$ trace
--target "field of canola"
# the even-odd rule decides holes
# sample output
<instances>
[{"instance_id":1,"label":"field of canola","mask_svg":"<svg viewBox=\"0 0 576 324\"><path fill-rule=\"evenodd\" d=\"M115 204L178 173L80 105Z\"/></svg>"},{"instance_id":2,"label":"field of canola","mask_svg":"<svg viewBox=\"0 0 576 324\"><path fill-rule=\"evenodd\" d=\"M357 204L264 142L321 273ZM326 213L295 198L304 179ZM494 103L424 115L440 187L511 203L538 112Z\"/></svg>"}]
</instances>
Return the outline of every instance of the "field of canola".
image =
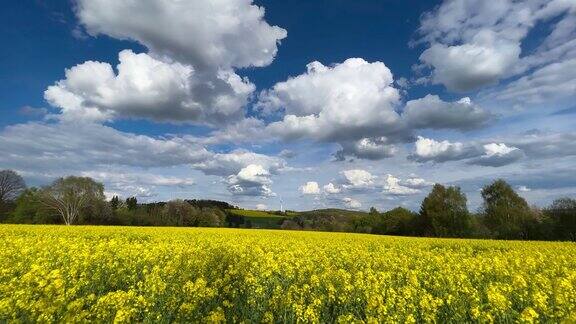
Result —
<instances>
[{"instance_id":1,"label":"field of canola","mask_svg":"<svg viewBox=\"0 0 576 324\"><path fill-rule=\"evenodd\" d=\"M381 322L576 322L576 244L570 243L516 242L386 237L356 234L251 230L180 228L152 228L1 225L0 230L0 321L31 322L110 322Z\"/></svg>"}]
</instances>

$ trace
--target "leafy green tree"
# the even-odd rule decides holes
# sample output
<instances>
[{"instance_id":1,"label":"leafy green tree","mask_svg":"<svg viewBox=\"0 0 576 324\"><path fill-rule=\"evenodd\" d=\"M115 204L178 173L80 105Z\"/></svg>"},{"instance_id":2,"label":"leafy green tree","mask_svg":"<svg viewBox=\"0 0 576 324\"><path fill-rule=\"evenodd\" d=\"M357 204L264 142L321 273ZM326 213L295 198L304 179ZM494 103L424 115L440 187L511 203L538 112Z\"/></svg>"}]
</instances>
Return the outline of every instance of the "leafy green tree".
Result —
<instances>
[{"instance_id":1,"label":"leafy green tree","mask_svg":"<svg viewBox=\"0 0 576 324\"><path fill-rule=\"evenodd\" d=\"M425 235L439 236L444 237L465 237L470 235L471 225L471 219L470 214L467 208L467 200L465 195L459 187L452 186L447 188L440 184L436 184L428 196L423 200L420 211L420 215Z\"/></svg>"},{"instance_id":2,"label":"leafy green tree","mask_svg":"<svg viewBox=\"0 0 576 324\"><path fill-rule=\"evenodd\" d=\"M88 177L83 177L69 176L64 178L60 178L55 181L49 186L45 187L42 191L40 200L45 207L55 211L59 214L66 225L70 225L75 222L83 209L100 201L104 201L104 188L103 184L99 183Z\"/></svg>"},{"instance_id":3,"label":"leafy green tree","mask_svg":"<svg viewBox=\"0 0 576 324\"><path fill-rule=\"evenodd\" d=\"M555 239L576 241L576 200L569 198L561 198L554 201L551 206L543 212L550 217L554 224Z\"/></svg>"},{"instance_id":4,"label":"leafy green tree","mask_svg":"<svg viewBox=\"0 0 576 324\"><path fill-rule=\"evenodd\" d=\"M226 215L221 209L217 208L202 208L201 213L199 217L197 226L204 227L221 227L225 225L226 221Z\"/></svg>"},{"instance_id":5,"label":"leafy green tree","mask_svg":"<svg viewBox=\"0 0 576 324\"><path fill-rule=\"evenodd\" d=\"M483 218L481 214L471 214L471 230L470 237L473 238L482 239L493 238L493 234L486 226Z\"/></svg>"},{"instance_id":6,"label":"leafy green tree","mask_svg":"<svg viewBox=\"0 0 576 324\"><path fill-rule=\"evenodd\" d=\"M417 220L417 214L403 207L398 207L380 214L373 228L373 232L378 234L395 235L408 236L417 234L416 222Z\"/></svg>"},{"instance_id":7,"label":"leafy green tree","mask_svg":"<svg viewBox=\"0 0 576 324\"><path fill-rule=\"evenodd\" d=\"M114 211L108 202L101 199L97 199L86 205L81 209L78 219L77 224L84 224L107 225L115 224L114 215Z\"/></svg>"},{"instance_id":8,"label":"leafy green tree","mask_svg":"<svg viewBox=\"0 0 576 324\"><path fill-rule=\"evenodd\" d=\"M491 184L484 187L481 194L484 201L483 206L483 214L485 225L493 232L495 237L503 239L529 239L530 224L533 220L533 214L526 200L518 195L509 184L502 179L498 179Z\"/></svg>"},{"instance_id":9,"label":"leafy green tree","mask_svg":"<svg viewBox=\"0 0 576 324\"><path fill-rule=\"evenodd\" d=\"M45 208L44 207L41 202L41 190L37 188L33 187L25 190L22 193L16 200L16 207L9 222L16 223L43 224L54 224L60 221L59 214Z\"/></svg>"},{"instance_id":10,"label":"leafy green tree","mask_svg":"<svg viewBox=\"0 0 576 324\"><path fill-rule=\"evenodd\" d=\"M162 218L161 225L170 226L198 226L200 213L198 209L187 202L183 200L178 199L167 202L160 213Z\"/></svg>"},{"instance_id":11,"label":"leafy green tree","mask_svg":"<svg viewBox=\"0 0 576 324\"><path fill-rule=\"evenodd\" d=\"M119 225L134 226L155 226L164 225L155 219L149 216L149 215L144 208L138 208L134 210L129 210L126 206L122 206L113 212L113 218L111 223Z\"/></svg>"},{"instance_id":12,"label":"leafy green tree","mask_svg":"<svg viewBox=\"0 0 576 324\"><path fill-rule=\"evenodd\" d=\"M369 233L373 232L373 227L375 223L375 219L377 216L377 214L372 213L367 216L364 215L352 216L349 219L350 224L352 227L352 231L356 233Z\"/></svg>"},{"instance_id":13,"label":"leafy green tree","mask_svg":"<svg viewBox=\"0 0 576 324\"><path fill-rule=\"evenodd\" d=\"M118 209L120 205L120 201L118 196L115 195L115 196L111 198L110 202L110 206L114 211Z\"/></svg>"},{"instance_id":14,"label":"leafy green tree","mask_svg":"<svg viewBox=\"0 0 576 324\"><path fill-rule=\"evenodd\" d=\"M128 197L125 202L128 209L129 210L133 211L134 209L135 211L138 206L137 198L135 197Z\"/></svg>"}]
</instances>

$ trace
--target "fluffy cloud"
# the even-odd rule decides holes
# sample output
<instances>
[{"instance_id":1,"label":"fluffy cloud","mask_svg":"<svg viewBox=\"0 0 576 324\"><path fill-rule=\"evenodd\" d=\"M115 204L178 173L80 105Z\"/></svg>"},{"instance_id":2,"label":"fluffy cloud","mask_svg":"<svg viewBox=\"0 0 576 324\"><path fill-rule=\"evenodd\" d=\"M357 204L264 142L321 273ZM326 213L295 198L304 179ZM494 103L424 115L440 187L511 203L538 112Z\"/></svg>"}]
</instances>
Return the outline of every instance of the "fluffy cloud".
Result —
<instances>
[{"instance_id":1,"label":"fluffy cloud","mask_svg":"<svg viewBox=\"0 0 576 324\"><path fill-rule=\"evenodd\" d=\"M364 188L369 187L373 185L376 177L369 172L365 170L359 169L353 169L347 170L341 172L345 179L346 183L344 186L346 188Z\"/></svg>"},{"instance_id":2,"label":"fluffy cloud","mask_svg":"<svg viewBox=\"0 0 576 324\"><path fill-rule=\"evenodd\" d=\"M261 128L257 131L287 140L292 140L304 138L316 141L333 142L340 144L341 149L335 153L336 160L345 160L347 156L362 159L377 160L394 156L398 150L397 144L413 141L413 132L418 129L450 129L467 130L484 126L490 119L492 115L466 98L453 102L442 101L438 96L430 95L407 103L402 116L397 111L400 107L400 93L394 86L392 72L381 62L368 62L360 58L350 58L341 63L327 66L315 61L309 64L305 73L276 84L270 89L260 93L256 107L265 115L280 116L280 120ZM249 133L258 128L248 128Z\"/></svg>"},{"instance_id":3,"label":"fluffy cloud","mask_svg":"<svg viewBox=\"0 0 576 324\"><path fill-rule=\"evenodd\" d=\"M344 204L346 208L353 209L357 209L361 208L362 204L359 201L349 197L346 197L342 199L342 201Z\"/></svg>"},{"instance_id":4,"label":"fluffy cloud","mask_svg":"<svg viewBox=\"0 0 576 324\"><path fill-rule=\"evenodd\" d=\"M268 206L264 204L256 204L255 208L257 209L255 210L267 210L268 208Z\"/></svg>"},{"instance_id":5,"label":"fluffy cloud","mask_svg":"<svg viewBox=\"0 0 576 324\"><path fill-rule=\"evenodd\" d=\"M400 184L400 179L395 177L388 173L384 179L383 189L383 193L395 196L400 196L411 195L416 194L420 192L420 190L408 187Z\"/></svg>"},{"instance_id":6,"label":"fluffy cloud","mask_svg":"<svg viewBox=\"0 0 576 324\"><path fill-rule=\"evenodd\" d=\"M549 133L537 131L532 131L520 136L509 136L505 139L501 139L497 142L489 141L482 143L475 142L467 143L440 141L419 137L415 144L416 151L408 158L420 162L432 161L439 162L462 160L468 160L467 163L477 165L497 167L507 165L520 160L525 157L531 160L576 156L576 133Z\"/></svg>"},{"instance_id":7,"label":"fluffy cloud","mask_svg":"<svg viewBox=\"0 0 576 324\"><path fill-rule=\"evenodd\" d=\"M410 188L419 189L431 186L435 183L427 181L425 179L414 177L412 177L402 182L402 186L403 185Z\"/></svg>"},{"instance_id":8,"label":"fluffy cloud","mask_svg":"<svg viewBox=\"0 0 576 324\"><path fill-rule=\"evenodd\" d=\"M337 186L332 183L328 183L328 184L323 186L324 191L328 194L337 194L341 192L342 190L341 188Z\"/></svg>"},{"instance_id":9,"label":"fluffy cloud","mask_svg":"<svg viewBox=\"0 0 576 324\"><path fill-rule=\"evenodd\" d=\"M278 42L288 34L284 29L269 25L264 19L264 9L252 4L252 0L175 1L170 0L150 1L114 0L76 0L76 13L80 21L86 28L89 34L94 36L103 34L119 39L127 39L136 41L146 46L156 56L166 56L186 64L190 64L201 70L205 69L262 66L270 64L276 55Z\"/></svg>"},{"instance_id":10,"label":"fluffy cloud","mask_svg":"<svg viewBox=\"0 0 576 324\"><path fill-rule=\"evenodd\" d=\"M370 63L360 58L350 58L343 62L332 66L326 66L318 62L308 63L306 73L276 84L271 89L260 94L257 106L261 111L268 113L279 111L284 113L282 120L268 125L268 130L274 135L289 139L306 137L321 141L356 140L366 137L382 136L403 131L402 126L399 122L400 116L393 110L401 98L398 90L393 87L393 77L389 69L381 62Z\"/></svg>"},{"instance_id":11,"label":"fluffy cloud","mask_svg":"<svg viewBox=\"0 0 576 324\"><path fill-rule=\"evenodd\" d=\"M477 158L473 159L468 162L470 164L474 164L484 166L498 167L510 164L517 161L523 157L524 155L522 151L515 147L509 147L505 144L501 143L491 143L483 146L485 151L483 155Z\"/></svg>"},{"instance_id":12,"label":"fluffy cloud","mask_svg":"<svg viewBox=\"0 0 576 324\"><path fill-rule=\"evenodd\" d=\"M483 30L474 36L470 42L462 45L449 46L442 44L434 44L422 53L420 60L434 68L432 80L436 83L444 84L450 90L458 92L470 91L482 86L494 84L506 73L510 70L512 65L518 60L521 51L519 43L498 37L493 31Z\"/></svg>"},{"instance_id":13,"label":"fluffy cloud","mask_svg":"<svg viewBox=\"0 0 576 324\"><path fill-rule=\"evenodd\" d=\"M480 127L486 124L491 117L489 113L471 102L469 98L463 98L455 102L448 102L442 101L437 95L427 95L424 98L408 101L402 116L414 128L449 129L455 129L466 130Z\"/></svg>"},{"instance_id":14,"label":"fluffy cloud","mask_svg":"<svg viewBox=\"0 0 576 324\"><path fill-rule=\"evenodd\" d=\"M374 193L380 191L386 195L391 196L404 196L413 195L421 193L421 189L431 186L433 183L413 175L408 178L403 180L390 174L378 177L365 170L359 169L353 169L340 172L343 176L343 184L339 187L333 183L329 183L323 187L325 194L335 194L346 193L351 194Z\"/></svg>"},{"instance_id":15,"label":"fluffy cloud","mask_svg":"<svg viewBox=\"0 0 576 324\"><path fill-rule=\"evenodd\" d=\"M441 142L422 137L419 137L415 144L416 149L415 153L409 156L410 159L420 162L432 161L437 162L464 160L468 159L467 163L476 165L498 167L510 164L517 161L523 157L524 153L516 147L510 147L503 143L490 143L482 145L475 143L466 144L458 142L441 141Z\"/></svg>"},{"instance_id":16,"label":"fluffy cloud","mask_svg":"<svg viewBox=\"0 0 576 324\"><path fill-rule=\"evenodd\" d=\"M420 41L428 43L428 47L420 56L421 61L432 68L432 82L444 84L448 89L455 91L470 91L488 85L494 84L504 78L523 73L536 66L552 62L563 56L575 54L576 44L570 16L575 12L576 4L572 1L555 0L511 1L488 2L468 0L445 1L434 10L423 15L419 31L423 37ZM552 26L552 31L531 55L521 56L522 42L532 28L541 22L545 22L556 17L561 17L560 22Z\"/></svg>"},{"instance_id":17,"label":"fluffy cloud","mask_svg":"<svg viewBox=\"0 0 576 324\"><path fill-rule=\"evenodd\" d=\"M277 157L269 156L239 149L228 153L215 153L210 155L210 158L202 159L204 160L192 164L193 168L200 170L209 175L226 176L232 174L236 174L249 165L256 165L260 166L264 169L273 174L280 172L286 167L286 162L282 159Z\"/></svg>"},{"instance_id":18,"label":"fluffy cloud","mask_svg":"<svg viewBox=\"0 0 576 324\"><path fill-rule=\"evenodd\" d=\"M120 117L129 118L146 118L158 121L189 122L216 124L243 117L243 108L254 89L254 85L242 79L232 71L220 71L214 76L200 75L190 66L177 63L165 63L143 53L137 55L128 49L119 53L118 73L107 63L89 61L66 70L66 78L49 87L45 93L45 97L50 104L61 109L65 119L104 120Z\"/></svg>"},{"instance_id":19,"label":"fluffy cloud","mask_svg":"<svg viewBox=\"0 0 576 324\"><path fill-rule=\"evenodd\" d=\"M75 0L75 10L80 22L93 37L102 34L119 39L136 41L148 48L149 53L135 54L129 50L121 51L117 75L109 63L88 61L66 71L66 78L46 90L45 97L52 105L62 110L61 119L100 121L118 118L147 118L155 121L184 122L221 126L230 122L243 119L245 106L254 90L254 85L234 72L234 68L267 66L276 56L278 42L286 36L286 31L281 28L267 24L264 18L264 9L252 4L252 0L213 0L197 2L167 0L136 2L128 0Z\"/></svg>"},{"instance_id":20,"label":"fluffy cloud","mask_svg":"<svg viewBox=\"0 0 576 324\"><path fill-rule=\"evenodd\" d=\"M275 196L269 186L272 184L271 175L269 171L260 165L254 164L250 164L238 172L238 174L229 176L227 180L228 190L235 195L258 196Z\"/></svg>"},{"instance_id":21,"label":"fluffy cloud","mask_svg":"<svg viewBox=\"0 0 576 324\"><path fill-rule=\"evenodd\" d=\"M438 162L442 162L460 160L477 156L480 154L477 147L463 144L459 142L439 141L419 136L415 144L415 153L408 158L421 162L431 161Z\"/></svg>"},{"instance_id":22,"label":"fluffy cloud","mask_svg":"<svg viewBox=\"0 0 576 324\"><path fill-rule=\"evenodd\" d=\"M336 159L340 161L345 160L346 156L352 156L360 159L377 160L394 156L398 150L395 144L388 144L388 139L385 137L379 137L377 138L364 138L357 141L349 142L341 142L342 149L336 152L335 155Z\"/></svg>"},{"instance_id":23,"label":"fluffy cloud","mask_svg":"<svg viewBox=\"0 0 576 324\"><path fill-rule=\"evenodd\" d=\"M300 187L299 190L303 195L317 195L321 193L318 183L313 181L310 181Z\"/></svg>"}]
</instances>

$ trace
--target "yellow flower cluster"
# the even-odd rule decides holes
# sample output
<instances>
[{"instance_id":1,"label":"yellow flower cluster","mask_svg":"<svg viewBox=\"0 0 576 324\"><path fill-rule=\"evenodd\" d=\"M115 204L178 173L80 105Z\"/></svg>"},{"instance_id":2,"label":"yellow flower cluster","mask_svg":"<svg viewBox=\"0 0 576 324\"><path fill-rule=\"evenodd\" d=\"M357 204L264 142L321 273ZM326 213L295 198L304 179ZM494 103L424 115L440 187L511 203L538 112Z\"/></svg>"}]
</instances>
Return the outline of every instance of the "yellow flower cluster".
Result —
<instances>
[{"instance_id":1,"label":"yellow flower cluster","mask_svg":"<svg viewBox=\"0 0 576 324\"><path fill-rule=\"evenodd\" d=\"M576 322L576 244L569 243L407 238L356 234L257 230L180 228L153 228L1 225L0 233L0 322L264 322L333 322L346 323L407 322Z\"/></svg>"}]
</instances>

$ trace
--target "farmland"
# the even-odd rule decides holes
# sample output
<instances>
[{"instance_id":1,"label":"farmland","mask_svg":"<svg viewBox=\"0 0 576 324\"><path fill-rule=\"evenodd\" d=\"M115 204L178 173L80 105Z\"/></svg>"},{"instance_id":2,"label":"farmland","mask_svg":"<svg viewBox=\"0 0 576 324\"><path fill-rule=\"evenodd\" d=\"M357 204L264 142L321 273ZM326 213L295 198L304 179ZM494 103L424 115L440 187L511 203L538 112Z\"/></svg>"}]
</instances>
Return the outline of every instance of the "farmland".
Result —
<instances>
[{"instance_id":1,"label":"farmland","mask_svg":"<svg viewBox=\"0 0 576 324\"><path fill-rule=\"evenodd\" d=\"M299 214L295 212L276 212L256 210L232 209L228 209L227 212L238 217L242 218L243 223L249 227L259 228L278 229L282 225L283 220L291 218Z\"/></svg>"},{"instance_id":2,"label":"farmland","mask_svg":"<svg viewBox=\"0 0 576 324\"><path fill-rule=\"evenodd\" d=\"M294 212L282 212L284 213L266 211L256 210L234 209L228 209L227 211L240 216L255 218L264 218L268 217L275 218L279 218L290 217L298 215L298 213Z\"/></svg>"},{"instance_id":3,"label":"farmland","mask_svg":"<svg viewBox=\"0 0 576 324\"><path fill-rule=\"evenodd\" d=\"M1 225L0 255L4 265L0 273L0 321L43 322L79 321L158 322L222 321L279 322L389 321L412 322L516 322L576 320L576 244L567 243L416 238L339 233L228 229L189 228Z\"/></svg>"}]
</instances>

